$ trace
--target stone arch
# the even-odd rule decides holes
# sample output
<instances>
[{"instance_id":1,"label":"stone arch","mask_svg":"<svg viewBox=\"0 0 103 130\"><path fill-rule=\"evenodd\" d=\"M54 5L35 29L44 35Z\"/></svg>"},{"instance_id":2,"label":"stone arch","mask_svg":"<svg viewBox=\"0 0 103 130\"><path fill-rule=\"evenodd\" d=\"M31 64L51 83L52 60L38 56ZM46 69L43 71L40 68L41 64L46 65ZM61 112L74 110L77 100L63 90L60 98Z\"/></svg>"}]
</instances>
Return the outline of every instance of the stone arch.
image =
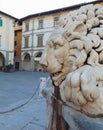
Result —
<instances>
[{"instance_id":1,"label":"stone arch","mask_svg":"<svg viewBox=\"0 0 103 130\"><path fill-rule=\"evenodd\" d=\"M3 54L0 52L0 68L4 66L5 59Z\"/></svg>"},{"instance_id":2,"label":"stone arch","mask_svg":"<svg viewBox=\"0 0 103 130\"><path fill-rule=\"evenodd\" d=\"M31 57L29 53L27 52L23 54L22 57L22 70L29 71L31 70Z\"/></svg>"},{"instance_id":3,"label":"stone arch","mask_svg":"<svg viewBox=\"0 0 103 130\"><path fill-rule=\"evenodd\" d=\"M30 56L31 57L29 52L24 52L26 53L22 53L22 57L21 55L22 61L26 61L24 60L29 61L31 60Z\"/></svg>"},{"instance_id":4,"label":"stone arch","mask_svg":"<svg viewBox=\"0 0 103 130\"><path fill-rule=\"evenodd\" d=\"M29 53L26 53L24 57L24 61L26 62L30 62L31 58Z\"/></svg>"}]
</instances>

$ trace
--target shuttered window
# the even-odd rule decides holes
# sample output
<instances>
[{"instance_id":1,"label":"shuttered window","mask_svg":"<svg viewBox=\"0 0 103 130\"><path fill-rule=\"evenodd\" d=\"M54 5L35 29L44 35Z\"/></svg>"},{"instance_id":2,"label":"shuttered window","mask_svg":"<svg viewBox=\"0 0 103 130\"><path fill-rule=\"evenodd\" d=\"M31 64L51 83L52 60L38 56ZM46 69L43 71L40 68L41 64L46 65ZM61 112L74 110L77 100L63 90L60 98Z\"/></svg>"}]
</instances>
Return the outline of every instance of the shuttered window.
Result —
<instances>
[{"instance_id":1,"label":"shuttered window","mask_svg":"<svg viewBox=\"0 0 103 130\"><path fill-rule=\"evenodd\" d=\"M39 34L41 35L38 35L38 45L36 46L40 47L43 47L43 34Z\"/></svg>"},{"instance_id":2,"label":"shuttered window","mask_svg":"<svg viewBox=\"0 0 103 130\"><path fill-rule=\"evenodd\" d=\"M28 21L25 25L25 31L29 31L29 23Z\"/></svg>"},{"instance_id":3,"label":"shuttered window","mask_svg":"<svg viewBox=\"0 0 103 130\"><path fill-rule=\"evenodd\" d=\"M0 19L0 26L3 26L3 22L1 18Z\"/></svg>"},{"instance_id":4,"label":"shuttered window","mask_svg":"<svg viewBox=\"0 0 103 130\"><path fill-rule=\"evenodd\" d=\"M59 19L59 17L55 17L54 20L54 27L57 26Z\"/></svg>"},{"instance_id":5,"label":"shuttered window","mask_svg":"<svg viewBox=\"0 0 103 130\"><path fill-rule=\"evenodd\" d=\"M25 37L25 48L28 48L29 46L29 36Z\"/></svg>"},{"instance_id":6,"label":"shuttered window","mask_svg":"<svg viewBox=\"0 0 103 130\"><path fill-rule=\"evenodd\" d=\"M39 29L43 29L43 20L39 20Z\"/></svg>"}]
</instances>

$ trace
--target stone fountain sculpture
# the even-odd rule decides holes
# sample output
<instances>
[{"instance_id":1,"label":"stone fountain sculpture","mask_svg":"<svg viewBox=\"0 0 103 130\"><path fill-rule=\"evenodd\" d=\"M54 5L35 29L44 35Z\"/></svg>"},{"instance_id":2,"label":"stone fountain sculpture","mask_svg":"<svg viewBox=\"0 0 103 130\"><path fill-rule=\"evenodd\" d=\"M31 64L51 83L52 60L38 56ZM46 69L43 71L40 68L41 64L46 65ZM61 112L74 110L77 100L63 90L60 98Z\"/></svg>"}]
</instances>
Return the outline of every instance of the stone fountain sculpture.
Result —
<instances>
[{"instance_id":1,"label":"stone fountain sculpture","mask_svg":"<svg viewBox=\"0 0 103 130\"><path fill-rule=\"evenodd\" d=\"M60 19L56 28L50 36L47 42L43 55L42 55L40 63L44 69L50 73L53 84L53 88L59 89L60 95L60 99L63 103L62 108L62 114L69 126L72 130L103 130L103 124L102 120L103 114L103 6L102 6L98 4L92 5L94 4L90 4L81 7L77 10L72 11L68 13L68 15L63 18ZM90 126L85 125L86 123Z\"/></svg>"}]
</instances>

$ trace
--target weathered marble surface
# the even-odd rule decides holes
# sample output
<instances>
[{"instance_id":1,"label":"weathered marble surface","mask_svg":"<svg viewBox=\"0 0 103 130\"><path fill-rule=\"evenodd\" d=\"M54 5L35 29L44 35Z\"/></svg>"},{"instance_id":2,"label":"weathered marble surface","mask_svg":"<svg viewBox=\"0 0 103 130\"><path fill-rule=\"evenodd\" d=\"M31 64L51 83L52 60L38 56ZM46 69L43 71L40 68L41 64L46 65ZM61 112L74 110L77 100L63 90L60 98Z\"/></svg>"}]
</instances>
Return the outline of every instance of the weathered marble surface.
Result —
<instances>
[{"instance_id":1,"label":"weathered marble surface","mask_svg":"<svg viewBox=\"0 0 103 130\"><path fill-rule=\"evenodd\" d=\"M96 119L92 118L89 118L83 114L82 114L79 112L65 106L64 105L62 111L64 119L67 121L70 126L71 129L74 130L103 130L103 119L99 120L101 119L95 118Z\"/></svg>"},{"instance_id":2,"label":"weathered marble surface","mask_svg":"<svg viewBox=\"0 0 103 130\"><path fill-rule=\"evenodd\" d=\"M61 18L56 29L54 31L49 38L47 42L46 47L43 54L41 58L40 64L43 66L44 70L45 70L51 73L51 76L54 86L59 88L62 101L65 102L68 107L70 107L75 110L81 112L90 117L99 117L103 116L103 6L102 6L98 4L94 5L90 4L90 5L83 6L79 9L74 11L71 11L68 15L63 18Z\"/></svg>"}]
</instances>

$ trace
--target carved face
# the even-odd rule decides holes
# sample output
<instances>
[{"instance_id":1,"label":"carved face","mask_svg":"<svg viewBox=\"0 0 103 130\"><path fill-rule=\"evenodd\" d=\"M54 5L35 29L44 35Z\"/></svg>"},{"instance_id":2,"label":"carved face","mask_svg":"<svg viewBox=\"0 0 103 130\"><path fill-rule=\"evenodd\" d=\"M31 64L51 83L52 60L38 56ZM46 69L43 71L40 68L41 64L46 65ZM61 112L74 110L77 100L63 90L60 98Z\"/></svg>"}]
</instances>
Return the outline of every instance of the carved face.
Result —
<instances>
[{"instance_id":1,"label":"carved face","mask_svg":"<svg viewBox=\"0 0 103 130\"><path fill-rule=\"evenodd\" d=\"M68 55L69 47L68 42L66 40L61 34L55 34L57 35L53 34L55 35L51 36L47 42L45 49L40 61L40 64L43 66L44 70L50 73L51 73L52 79L53 80L55 85L57 86L64 80L66 75L71 69L71 65L69 59L68 61L68 57L69 53Z\"/></svg>"}]
</instances>

